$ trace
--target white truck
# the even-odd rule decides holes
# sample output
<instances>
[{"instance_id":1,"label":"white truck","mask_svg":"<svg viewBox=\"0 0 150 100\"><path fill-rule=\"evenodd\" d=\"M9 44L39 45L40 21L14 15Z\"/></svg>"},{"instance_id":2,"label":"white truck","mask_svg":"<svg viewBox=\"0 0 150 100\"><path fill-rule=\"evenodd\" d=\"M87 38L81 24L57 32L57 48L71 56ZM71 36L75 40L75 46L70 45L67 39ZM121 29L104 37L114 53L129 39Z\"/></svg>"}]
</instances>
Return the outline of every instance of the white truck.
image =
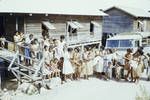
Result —
<instances>
[{"instance_id":1,"label":"white truck","mask_svg":"<svg viewBox=\"0 0 150 100\"><path fill-rule=\"evenodd\" d=\"M150 32L129 32L127 33L121 33L107 39L105 49L117 49L119 51L123 51L121 52L127 51L125 50L129 48L133 49L133 51L137 50L138 47L143 47L144 49L143 51L146 53L150 53Z\"/></svg>"},{"instance_id":2,"label":"white truck","mask_svg":"<svg viewBox=\"0 0 150 100\"><path fill-rule=\"evenodd\" d=\"M133 50L133 54L137 49L137 48L141 46L142 48L143 46L144 55L147 55L148 52L150 55L150 32L130 32L128 33L122 33L114 36L107 39L106 44L105 50L106 49L116 49L118 50L111 55L113 55L117 54L118 55L117 58L121 64L124 64L124 59L121 58L124 57L125 54L127 49L129 48ZM145 73L147 73L148 80L150 80L150 68L148 64L147 66L148 62L147 60L149 59L145 59L144 62L144 67L148 70L145 70ZM145 77L145 74L144 75Z\"/></svg>"}]
</instances>

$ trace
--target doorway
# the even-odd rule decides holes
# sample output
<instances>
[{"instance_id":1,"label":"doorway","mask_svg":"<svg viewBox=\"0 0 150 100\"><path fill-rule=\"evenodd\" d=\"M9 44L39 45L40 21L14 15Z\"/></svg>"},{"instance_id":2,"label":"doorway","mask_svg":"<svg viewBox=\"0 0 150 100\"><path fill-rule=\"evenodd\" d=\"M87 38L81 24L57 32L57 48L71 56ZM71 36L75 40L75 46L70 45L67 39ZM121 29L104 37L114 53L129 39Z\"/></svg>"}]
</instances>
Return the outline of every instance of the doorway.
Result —
<instances>
[{"instance_id":1,"label":"doorway","mask_svg":"<svg viewBox=\"0 0 150 100\"><path fill-rule=\"evenodd\" d=\"M4 21L4 17L2 16L0 16L0 37L3 36L5 36L5 32Z\"/></svg>"}]
</instances>

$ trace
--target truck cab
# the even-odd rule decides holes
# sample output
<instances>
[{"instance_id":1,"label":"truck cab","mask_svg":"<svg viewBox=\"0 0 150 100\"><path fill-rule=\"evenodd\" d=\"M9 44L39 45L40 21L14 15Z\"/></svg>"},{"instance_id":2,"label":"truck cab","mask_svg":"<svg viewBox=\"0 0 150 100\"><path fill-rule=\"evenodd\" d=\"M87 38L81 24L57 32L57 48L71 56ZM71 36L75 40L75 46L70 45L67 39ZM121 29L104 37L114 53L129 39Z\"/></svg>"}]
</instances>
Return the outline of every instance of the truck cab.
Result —
<instances>
[{"instance_id":1,"label":"truck cab","mask_svg":"<svg viewBox=\"0 0 150 100\"><path fill-rule=\"evenodd\" d=\"M150 53L150 32L130 32L128 33L121 33L112 37L108 38L106 42L106 46L105 49L116 49L120 51L125 51L129 48L133 50L133 52L137 50L138 47L144 47L144 52L148 53L149 51Z\"/></svg>"}]
</instances>

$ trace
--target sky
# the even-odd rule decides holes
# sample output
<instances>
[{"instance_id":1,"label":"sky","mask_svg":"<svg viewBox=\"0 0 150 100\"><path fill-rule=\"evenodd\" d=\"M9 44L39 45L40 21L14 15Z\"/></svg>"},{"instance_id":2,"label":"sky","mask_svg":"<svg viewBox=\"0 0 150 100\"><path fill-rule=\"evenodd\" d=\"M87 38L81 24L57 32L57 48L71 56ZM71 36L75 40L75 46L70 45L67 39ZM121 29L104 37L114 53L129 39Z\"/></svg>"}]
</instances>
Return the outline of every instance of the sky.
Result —
<instances>
[{"instance_id":1,"label":"sky","mask_svg":"<svg viewBox=\"0 0 150 100\"><path fill-rule=\"evenodd\" d=\"M117 6L117 5L121 6L137 8L138 8L149 11L148 10L150 9L150 0L0 0L0 12L7 11L16 11L18 8L21 11L41 11L46 12L48 10L52 12L75 12L84 11L86 10L90 12L88 13L92 13L92 12L99 9L104 9L108 8L112 6ZM91 12L90 11L91 9Z\"/></svg>"}]
</instances>

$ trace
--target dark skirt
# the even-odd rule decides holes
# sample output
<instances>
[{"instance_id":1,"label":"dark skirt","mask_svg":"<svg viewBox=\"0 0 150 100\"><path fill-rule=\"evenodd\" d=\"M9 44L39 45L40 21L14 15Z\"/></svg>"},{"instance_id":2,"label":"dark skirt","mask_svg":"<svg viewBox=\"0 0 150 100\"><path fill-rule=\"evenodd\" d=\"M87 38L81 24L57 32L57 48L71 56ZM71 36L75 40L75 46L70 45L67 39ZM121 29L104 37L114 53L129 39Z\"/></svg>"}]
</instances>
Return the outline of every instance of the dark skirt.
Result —
<instances>
[{"instance_id":1,"label":"dark skirt","mask_svg":"<svg viewBox=\"0 0 150 100\"><path fill-rule=\"evenodd\" d=\"M31 57L30 49L31 48L27 47L25 49L25 56L27 57Z\"/></svg>"}]
</instances>

